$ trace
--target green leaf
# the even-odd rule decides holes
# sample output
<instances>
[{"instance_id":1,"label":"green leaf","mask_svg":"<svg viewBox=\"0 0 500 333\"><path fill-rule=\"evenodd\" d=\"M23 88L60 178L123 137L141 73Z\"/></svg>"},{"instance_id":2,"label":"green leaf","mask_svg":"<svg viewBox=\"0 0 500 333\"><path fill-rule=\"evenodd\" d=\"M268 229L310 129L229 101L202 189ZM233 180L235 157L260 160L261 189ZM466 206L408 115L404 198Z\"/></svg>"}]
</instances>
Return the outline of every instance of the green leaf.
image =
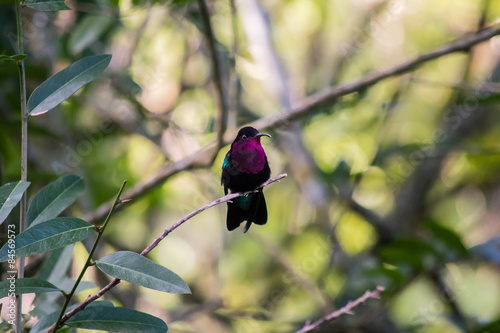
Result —
<instances>
[{"instance_id":1,"label":"green leaf","mask_svg":"<svg viewBox=\"0 0 500 333\"><path fill-rule=\"evenodd\" d=\"M17 61L25 59L28 56L25 54L18 54L10 56L4 55L0 55L0 60L4 60Z\"/></svg>"},{"instance_id":2,"label":"green leaf","mask_svg":"<svg viewBox=\"0 0 500 333\"><path fill-rule=\"evenodd\" d=\"M460 236L452 230L436 222L431 220L427 220L424 225L433 235L437 240L430 242L435 249L440 252L441 258L445 261L453 261L457 259L456 256L460 258L464 258L467 256L468 252L462 241ZM438 246L443 244L441 250Z\"/></svg>"},{"instance_id":3,"label":"green leaf","mask_svg":"<svg viewBox=\"0 0 500 333\"><path fill-rule=\"evenodd\" d=\"M93 80L103 72L109 64L112 55L97 55L84 58L77 61L48 79L35 89L28 100L28 113L33 116L45 113L65 100L84 85Z\"/></svg>"},{"instance_id":4,"label":"green leaf","mask_svg":"<svg viewBox=\"0 0 500 333\"><path fill-rule=\"evenodd\" d=\"M168 269L137 253L126 251L116 252L96 261L97 267L102 271L116 278L134 283L145 287L170 293L177 293L182 294L191 293L190 289L184 281L176 274Z\"/></svg>"},{"instance_id":5,"label":"green leaf","mask_svg":"<svg viewBox=\"0 0 500 333\"><path fill-rule=\"evenodd\" d=\"M485 105L493 103L496 103L500 101L500 93L496 92L494 93L483 94L482 96L476 96L478 104L481 105Z\"/></svg>"},{"instance_id":6,"label":"green leaf","mask_svg":"<svg viewBox=\"0 0 500 333\"><path fill-rule=\"evenodd\" d=\"M429 245L419 239L406 237L408 238L403 238L397 239L385 246L380 251L380 255L383 260L394 265L403 264L409 265L419 271L430 268L434 265L439 254Z\"/></svg>"},{"instance_id":7,"label":"green leaf","mask_svg":"<svg viewBox=\"0 0 500 333\"><path fill-rule=\"evenodd\" d=\"M14 243L8 242L0 249L0 262L4 262L10 259L29 256L41 253L68 245L85 239L94 233L94 226L82 220L75 218L61 217L38 224L26 230L15 237L15 253L9 253L13 248Z\"/></svg>"},{"instance_id":8,"label":"green leaf","mask_svg":"<svg viewBox=\"0 0 500 333\"><path fill-rule=\"evenodd\" d=\"M113 20L108 17L100 15L88 15L84 16L72 33L69 40L69 47L74 54L80 53L82 51L88 46L95 42L111 25L112 27Z\"/></svg>"},{"instance_id":9,"label":"green leaf","mask_svg":"<svg viewBox=\"0 0 500 333\"><path fill-rule=\"evenodd\" d=\"M190 3L194 2L194 0L172 0L172 4L176 6L184 6Z\"/></svg>"},{"instance_id":10,"label":"green leaf","mask_svg":"<svg viewBox=\"0 0 500 333\"><path fill-rule=\"evenodd\" d=\"M84 190L85 186L82 178L74 175L67 175L49 184L37 193L30 203L27 216L28 225L31 227L37 224L56 217L79 197Z\"/></svg>"},{"instance_id":11,"label":"green leaf","mask_svg":"<svg viewBox=\"0 0 500 333\"><path fill-rule=\"evenodd\" d=\"M17 181L17 182L7 183L0 187L0 224L2 224L13 209L21 199L23 194L30 184L30 182Z\"/></svg>"},{"instance_id":12,"label":"green leaf","mask_svg":"<svg viewBox=\"0 0 500 333\"><path fill-rule=\"evenodd\" d=\"M477 333L495 333L500 332L500 318L498 319L493 321L481 327L474 331L472 332Z\"/></svg>"},{"instance_id":13,"label":"green leaf","mask_svg":"<svg viewBox=\"0 0 500 333\"><path fill-rule=\"evenodd\" d=\"M69 7L65 5L64 0L27 0L24 4L28 7L29 7L36 10L43 11L69 10L70 8Z\"/></svg>"},{"instance_id":14,"label":"green leaf","mask_svg":"<svg viewBox=\"0 0 500 333\"><path fill-rule=\"evenodd\" d=\"M399 271L396 269L391 269L386 267L380 266L374 268L365 270L365 274L370 276L370 278L379 276L383 276L389 279L393 283L397 285L402 285L405 281L406 283L407 279L404 274Z\"/></svg>"},{"instance_id":15,"label":"green leaf","mask_svg":"<svg viewBox=\"0 0 500 333\"><path fill-rule=\"evenodd\" d=\"M67 326L65 326L62 328L57 330L56 333L71 333L71 328ZM29 332L31 333L31 331Z\"/></svg>"},{"instance_id":16,"label":"green leaf","mask_svg":"<svg viewBox=\"0 0 500 333\"><path fill-rule=\"evenodd\" d=\"M97 288L97 286L94 282L90 281L80 281L80 282L75 292L76 293L78 293L84 290L95 288ZM59 286L61 290L71 290L75 283L77 281L69 278L66 278Z\"/></svg>"},{"instance_id":17,"label":"green leaf","mask_svg":"<svg viewBox=\"0 0 500 333\"><path fill-rule=\"evenodd\" d=\"M127 332L135 333L140 332L162 333L168 330L167 325L160 319L151 315L126 308L120 308L95 306L79 312L69 319L65 324L71 327L108 331Z\"/></svg>"},{"instance_id":18,"label":"green leaf","mask_svg":"<svg viewBox=\"0 0 500 333\"><path fill-rule=\"evenodd\" d=\"M74 248L74 244L70 244L70 245L53 250L50 254L45 260L39 272L37 277L44 280L48 281L58 286L62 289L65 289L59 285L67 279L66 275L69 267L72 260L72 256Z\"/></svg>"},{"instance_id":19,"label":"green leaf","mask_svg":"<svg viewBox=\"0 0 500 333\"><path fill-rule=\"evenodd\" d=\"M42 317L38 321L32 328L29 333L37 333L44 332L57 321L60 311L56 311ZM94 307L115 307L112 303L108 301L95 301L87 305L87 309ZM67 309L68 312L80 304L75 304Z\"/></svg>"},{"instance_id":20,"label":"green leaf","mask_svg":"<svg viewBox=\"0 0 500 333\"><path fill-rule=\"evenodd\" d=\"M0 282L0 298L9 296L25 294L29 293L33 293L40 294L38 293L61 291L61 290L49 282L40 279L32 278L18 278L20 279L7 280ZM11 281L15 282L11 289ZM9 277L9 275L6 276Z\"/></svg>"}]
</instances>

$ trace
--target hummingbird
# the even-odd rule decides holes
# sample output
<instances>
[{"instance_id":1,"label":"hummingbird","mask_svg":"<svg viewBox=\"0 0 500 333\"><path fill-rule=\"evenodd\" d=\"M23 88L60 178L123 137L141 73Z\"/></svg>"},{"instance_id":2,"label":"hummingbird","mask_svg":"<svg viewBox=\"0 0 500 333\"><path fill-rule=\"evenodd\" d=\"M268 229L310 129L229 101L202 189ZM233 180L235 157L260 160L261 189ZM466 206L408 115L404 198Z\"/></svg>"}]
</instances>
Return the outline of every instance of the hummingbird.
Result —
<instances>
[{"instance_id":1,"label":"hummingbird","mask_svg":"<svg viewBox=\"0 0 500 333\"><path fill-rule=\"evenodd\" d=\"M242 222L247 221L245 226L243 232L247 232L252 223L263 225L267 223L267 208L262 188L256 190L256 188L270 178L270 169L266 155L260 141L262 136L272 137L266 133L260 133L253 127L248 126L240 129L237 135L225 157L222 167L221 185L223 185L226 196L230 190L232 193L254 191L253 193L238 197L227 203L227 229L231 231L239 227Z\"/></svg>"}]
</instances>

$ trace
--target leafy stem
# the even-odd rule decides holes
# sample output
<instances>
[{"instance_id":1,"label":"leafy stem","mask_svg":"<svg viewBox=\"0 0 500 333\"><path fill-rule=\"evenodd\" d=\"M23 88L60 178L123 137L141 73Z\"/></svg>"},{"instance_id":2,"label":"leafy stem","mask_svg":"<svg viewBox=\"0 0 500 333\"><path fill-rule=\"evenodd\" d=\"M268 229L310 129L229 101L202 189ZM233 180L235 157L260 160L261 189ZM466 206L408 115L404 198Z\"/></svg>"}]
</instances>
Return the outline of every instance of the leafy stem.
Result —
<instances>
[{"instance_id":1,"label":"leafy stem","mask_svg":"<svg viewBox=\"0 0 500 333\"><path fill-rule=\"evenodd\" d=\"M59 327L62 318L68 306L70 301L83 277L88 267L94 265L94 261L92 259L93 255L100 240L115 208L118 204L122 202L120 197L122 193L127 182L127 180L125 180L122 185L108 214L103 224L100 228L96 228L98 234L90 251L84 266L79 275L70 293L66 295L66 298L63 306L60 312L57 320L53 328L52 332L55 333Z\"/></svg>"},{"instance_id":2,"label":"leafy stem","mask_svg":"<svg viewBox=\"0 0 500 333\"><path fill-rule=\"evenodd\" d=\"M21 116L22 120L21 137L21 181L27 181L27 167L28 131L28 115L27 108L26 85L25 68L23 58L18 63L20 90ZM16 16L17 30L18 54L24 54L23 36L22 17L21 13L22 7L21 0L16 0ZM26 226L27 199L26 192L24 192L20 204L20 214L19 227L17 230L18 234L22 232ZM20 295L16 297L16 332L18 333L22 332L22 296ZM18 262L18 278L24 278L24 267L25 261L24 257L21 257Z\"/></svg>"}]
</instances>

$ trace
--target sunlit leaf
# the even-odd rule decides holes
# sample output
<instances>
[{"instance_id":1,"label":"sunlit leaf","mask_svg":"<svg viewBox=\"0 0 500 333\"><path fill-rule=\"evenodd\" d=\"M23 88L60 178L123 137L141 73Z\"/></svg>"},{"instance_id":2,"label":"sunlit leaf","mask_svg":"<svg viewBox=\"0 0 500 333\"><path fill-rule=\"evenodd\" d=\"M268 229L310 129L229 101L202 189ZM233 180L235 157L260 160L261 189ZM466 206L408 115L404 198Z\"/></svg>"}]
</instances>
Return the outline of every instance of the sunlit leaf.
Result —
<instances>
[{"instance_id":1,"label":"sunlit leaf","mask_svg":"<svg viewBox=\"0 0 500 333\"><path fill-rule=\"evenodd\" d=\"M33 278L18 278L20 279L7 280L0 282L0 298L11 296L11 294L19 295L23 294L32 293L40 294L38 293L61 291L61 290L49 282L44 280ZM11 281L15 281L15 285L11 285ZM7 273L7 277L9 276Z\"/></svg>"},{"instance_id":2,"label":"sunlit leaf","mask_svg":"<svg viewBox=\"0 0 500 333\"><path fill-rule=\"evenodd\" d=\"M28 111L30 115L38 115L46 112L59 104L70 96L84 85L98 77L108 66L111 59L111 55L97 55L84 58L77 61L48 79L34 90L28 101Z\"/></svg>"},{"instance_id":3,"label":"sunlit leaf","mask_svg":"<svg viewBox=\"0 0 500 333\"><path fill-rule=\"evenodd\" d=\"M156 333L167 332L167 325L160 319L151 315L126 308L117 308L104 306L97 306L88 308L76 314L68 320L65 324L71 327L98 330L124 332L145 332Z\"/></svg>"},{"instance_id":4,"label":"sunlit leaf","mask_svg":"<svg viewBox=\"0 0 500 333\"><path fill-rule=\"evenodd\" d=\"M116 278L127 281L132 282L145 287L170 293L178 293L183 294L190 293L190 290L186 283L176 274L168 269L137 253L126 251L116 252L96 261L97 267L102 271Z\"/></svg>"},{"instance_id":5,"label":"sunlit leaf","mask_svg":"<svg viewBox=\"0 0 500 333\"><path fill-rule=\"evenodd\" d=\"M74 175L67 175L47 185L35 195L30 204L27 215L28 226L32 226L56 217L79 197L84 190L85 186L82 178Z\"/></svg>"},{"instance_id":6,"label":"sunlit leaf","mask_svg":"<svg viewBox=\"0 0 500 333\"><path fill-rule=\"evenodd\" d=\"M29 256L41 253L68 245L85 239L94 233L94 226L82 220L75 218L62 217L50 220L36 225L26 230L15 237L15 253L9 254L9 250L12 250L14 243L7 242L0 250L0 262L4 262L10 259Z\"/></svg>"},{"instance_id":7,"label":"sunlit leaf","mask_svg":"<svg viewBox=\"0 0 500 333\"><path fill-rule=\"evenodd\" d=\"M7 183L0 187L0 224L2 224L13 209L21 199L23 194L30 184L30 182L19 181L17 182Z\"/></svg>"}]
</instances>

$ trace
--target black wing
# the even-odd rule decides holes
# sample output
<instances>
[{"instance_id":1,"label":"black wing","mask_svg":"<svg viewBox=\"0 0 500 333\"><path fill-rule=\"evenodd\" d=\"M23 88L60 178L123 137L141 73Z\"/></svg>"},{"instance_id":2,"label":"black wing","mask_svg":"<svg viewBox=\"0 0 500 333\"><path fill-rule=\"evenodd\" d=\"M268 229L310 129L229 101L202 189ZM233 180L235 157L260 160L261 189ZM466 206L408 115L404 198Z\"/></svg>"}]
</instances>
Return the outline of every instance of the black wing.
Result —
<instances>
[{"instance_id":1,"label":"black wing","mask_svg":"<svg viewBox=\"0 0 500 333\"><path fill-rule=\"evenodd\" d=\"M224 187L224 191L226 196L228 194L228 190L230 179L230 175L228 171L229 165L227 165L231 162L229 162L231 154L230 155L231 151L228 151L226 155L222 166L221 183Z\"/></svg>"}]
</instances>

